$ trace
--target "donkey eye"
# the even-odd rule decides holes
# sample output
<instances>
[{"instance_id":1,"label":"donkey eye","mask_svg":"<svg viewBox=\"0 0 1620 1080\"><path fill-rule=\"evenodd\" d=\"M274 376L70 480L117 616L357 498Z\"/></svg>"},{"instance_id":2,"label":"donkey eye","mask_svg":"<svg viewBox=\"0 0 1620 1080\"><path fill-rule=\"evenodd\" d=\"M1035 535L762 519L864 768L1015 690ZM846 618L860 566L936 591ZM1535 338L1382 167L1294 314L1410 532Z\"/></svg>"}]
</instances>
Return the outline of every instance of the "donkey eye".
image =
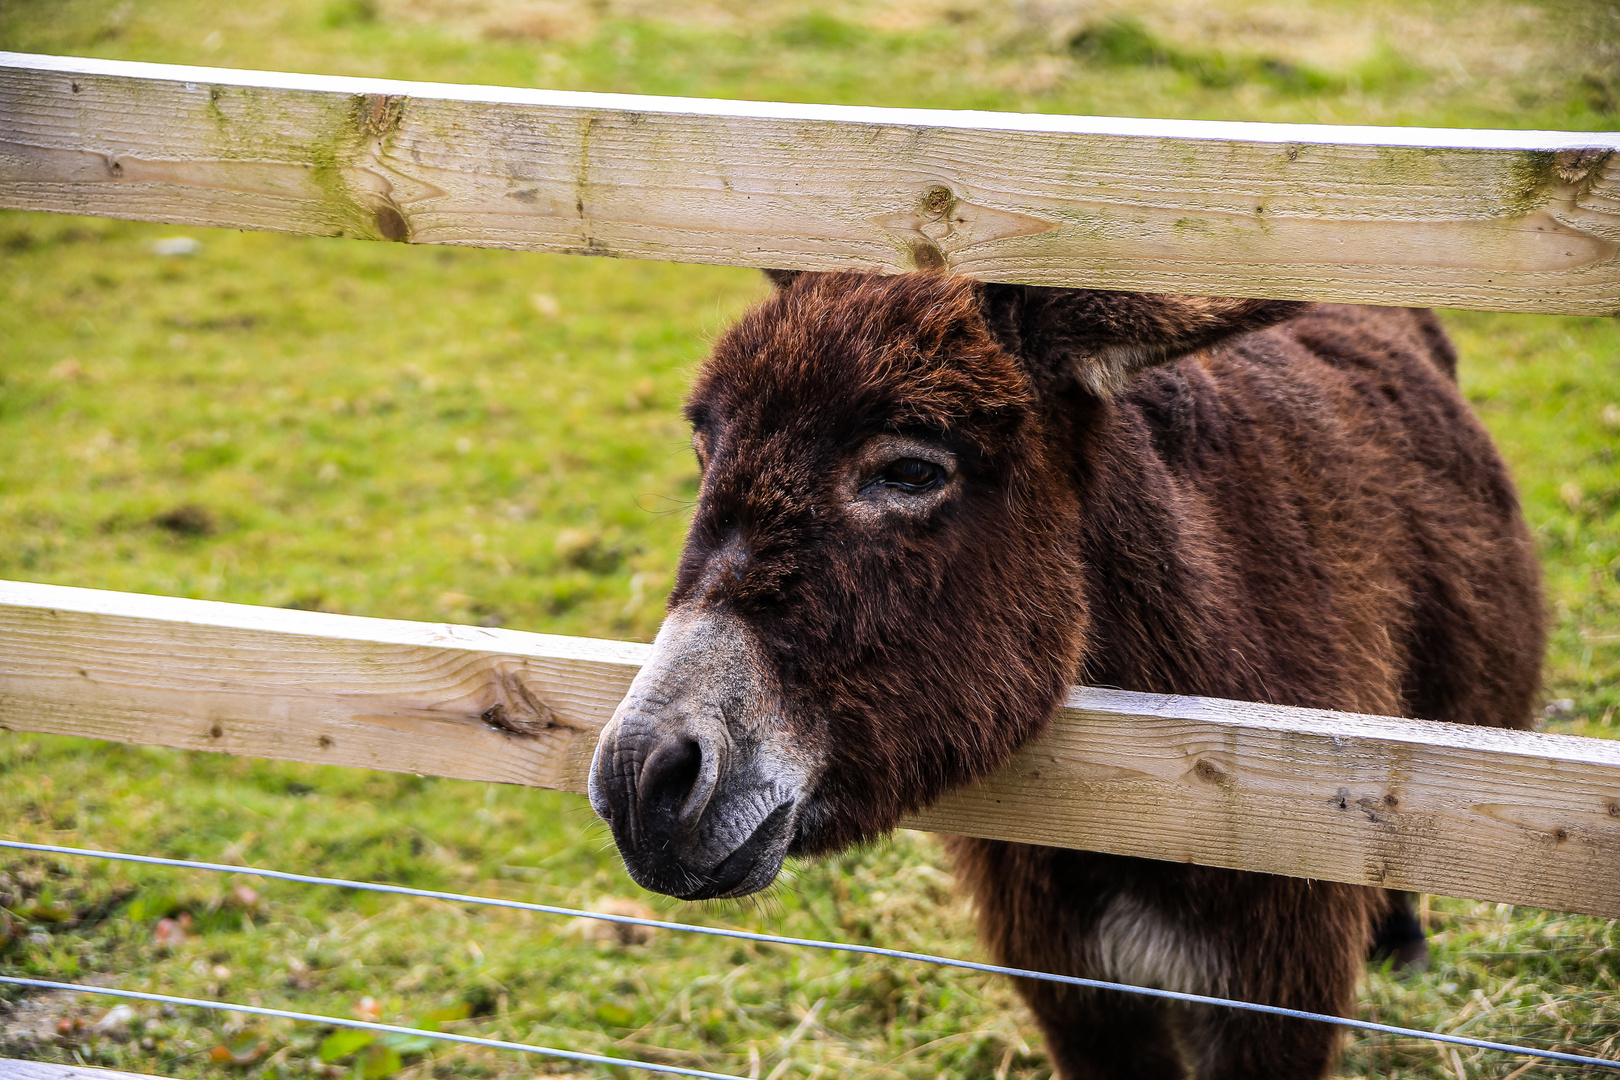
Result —
<instances>
[{"instance_id":1,"label":"donkey eye","mask_svg":"<svg viewBox=\"0 0 1620 1080\"><path fill-rule=\"evenodd\" d=\"M944 469L934 463L918 458L902 458L887 465L875 478L877 483L911 493L918 493L934 489L944 481Z\"/></svg>"}]
</instances>

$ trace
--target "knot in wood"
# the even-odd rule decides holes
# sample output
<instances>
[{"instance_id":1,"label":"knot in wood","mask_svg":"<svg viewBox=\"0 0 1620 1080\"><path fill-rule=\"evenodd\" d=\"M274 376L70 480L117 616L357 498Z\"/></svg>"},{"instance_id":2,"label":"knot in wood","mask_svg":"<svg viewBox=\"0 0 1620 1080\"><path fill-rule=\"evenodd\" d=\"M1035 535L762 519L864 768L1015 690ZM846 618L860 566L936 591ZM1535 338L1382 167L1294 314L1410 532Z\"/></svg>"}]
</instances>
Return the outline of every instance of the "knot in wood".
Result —
<instances>
[{"instance_id":1,"label":"knot in wood","mask_svg":"<svg viewBox=\"0 0 1620 1080\"><path fill-rule=\"evenodd\" d=\"M376 208L374 215L378 231L385 240L396 242L408 242L410 238L410 231L408 223L402 213L391 203L383 203Z\"/></svg>"},{"instance_id":2,"label":"knot in wood","mask_svg":"<svg viewBox=\"0 0 1620 1080\"><path fill-rule=\"evenodd\" d=\"M919 271L938 272L945 270L948 264L944 253L939 246L927 237L921 237L913 240L910 247L910 251L914 268Z\"/></svg>"},{"instance_id":3,"label":"knot in wood","mask_svg":"<svg viewBox=\"0 0 1620 1080\"><path fill-rule=\"evenodd\" d=\"M1557 151L1554 155L1554 173L1560 181L1569 184L1577 184L1595 172L1609 157L1612 151L1606 148L1576 148Z\"/></svg>"},{"instance_id":4,"label":"knot in wood","mask_svg":"<svg viewBox=\"0 0 1620 1080\"><path fill-rule=\"evenodd\" d=\"M954 204L955 196L949 187L942 185L936 185L929 188L924 194L920 203L922 211L930 216L941 217L948 213Z\"/></svg>"},{"instance_id":5,"label":"knot in wood","mask_svg":"<svg viewBox=\"0 0 1620 1080\"><path fill-rule=\"evenodd\" d=\"M404 116L406 98L400 95L370 94L361 98L356 104L355 113L357 125L365 136L379 139L393 133L400 125Z\"/></svg>"},{"instance_id":6,"label":"knot in wood","mask_svg":"<svg viewBox=\"0 0 1620 1080\"><path fill-rule=\"evenodd\" d=\"M515 672L501 672L493 682L493 701L480 714L480 719L491 727L514 735L532 736L560 726L551 709L531 692Z\"/></svg>"}]
</instances>

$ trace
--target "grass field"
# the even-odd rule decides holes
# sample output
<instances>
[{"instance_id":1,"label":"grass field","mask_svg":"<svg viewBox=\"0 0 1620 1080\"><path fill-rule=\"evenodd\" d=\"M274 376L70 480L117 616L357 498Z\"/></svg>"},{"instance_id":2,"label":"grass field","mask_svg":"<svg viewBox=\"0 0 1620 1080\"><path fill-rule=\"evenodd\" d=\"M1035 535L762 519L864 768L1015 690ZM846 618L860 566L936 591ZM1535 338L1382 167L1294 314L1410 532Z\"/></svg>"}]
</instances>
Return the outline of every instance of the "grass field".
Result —
<instances>
[{"instance_id":1,"label":"grass field","mask_svg":"<svg viewBox=\"0 0 1620 1080\"><path fill-rule=\"evenodd\" d=\"M0 212L0 578L645 640L656 630L697 477L676 407L709 339L766 288L753 271L305 239ZM900 2L806 8L784 3L460 0L302 0L256 5L179 0L0 0L0 49L466 82L875 104L1247 119L1613 129L1620 120L1620 14L1607 4L1379 3L1262 4ZM659 934L627 942L553 919L215 876L0 855L0 970L386 1019L760 1076L1034 1077L1048 1074L1032 1025L1005 983L976 976ZM684 908L637 891L583 801L554 793L0 733L0 836L228 861L586 906L613 904L780 932L976 956L970 922L932 838L914 834L822 864L805 865L760 904ZM1547 727L1610 738L1620 697L1620 340L1614 320L1449 313L1466 389L1514 467L1545 564L1555 632L1546 672ZM1613 1055L1620 1040L1620 933L1610 921L1432 898L1436 967L1410 982L1370 972L1363 1015L1397 1023ZM106 1020L107 1003L4 992L0 1054L115 1066L176 1077L600 1075L577 1067L403 1041L360 1044L311 1028L140 1006ZM1518 1061L1372 1037L1351 1044L1345 1075L1503 1077ZM161 255L154 242L183 235L200 245L191 255ZM1519 1076L1573 1075L1541 1066Z\"/></svg>"}]
</instances>

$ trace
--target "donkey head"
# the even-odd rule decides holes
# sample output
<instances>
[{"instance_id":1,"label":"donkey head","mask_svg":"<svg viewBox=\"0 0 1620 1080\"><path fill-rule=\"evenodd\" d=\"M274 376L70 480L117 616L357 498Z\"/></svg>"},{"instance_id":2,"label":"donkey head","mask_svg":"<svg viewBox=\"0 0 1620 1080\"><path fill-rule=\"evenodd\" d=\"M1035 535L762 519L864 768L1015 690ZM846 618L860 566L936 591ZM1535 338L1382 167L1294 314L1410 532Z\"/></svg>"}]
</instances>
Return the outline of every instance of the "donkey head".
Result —
<instances>
[{"instance_id":1,"label":"donkey head","mask_svg":"<svg viewBox=\"0 0 1620 1080\"><path fill-rule=\"evenodd\" d=\"M745 895L770 885L786 856L826 853L875 836L942 793L992 772L1044 726L1079 667L1087 622L1079 539L1087 422L1135 370L1285 316L1294 305L983 285L936 276L807 275L776 275L780 289L719 340L687 403L703 479L694 518L654 653L601 736L588 785L593 807L609 824L632 877L646 888L688 899Z\"/></svg>"}]
</instances>

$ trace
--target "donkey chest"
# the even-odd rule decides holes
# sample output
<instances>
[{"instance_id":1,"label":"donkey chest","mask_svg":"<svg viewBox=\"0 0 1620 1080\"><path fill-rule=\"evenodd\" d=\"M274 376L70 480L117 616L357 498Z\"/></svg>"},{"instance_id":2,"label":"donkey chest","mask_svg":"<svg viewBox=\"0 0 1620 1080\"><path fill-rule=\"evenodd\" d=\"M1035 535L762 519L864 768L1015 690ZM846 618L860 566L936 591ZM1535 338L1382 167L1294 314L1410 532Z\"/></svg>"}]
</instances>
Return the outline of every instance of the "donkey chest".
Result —
<instances>
[{"instance_id":1,"label":"donkey chest","mask_svg":"<svg viewBox=\"0 0 1620 1080\"><path fill-rule=\"evenodd\" d=\"M1229 981L1229 962L1207 935L1196 932L1171 915L1137 897L1121 893L1106 902L1095 920L1080 937L1085 964L1098 979L1187 993L1220 994Z\"/></svg>"}]
</instances>

